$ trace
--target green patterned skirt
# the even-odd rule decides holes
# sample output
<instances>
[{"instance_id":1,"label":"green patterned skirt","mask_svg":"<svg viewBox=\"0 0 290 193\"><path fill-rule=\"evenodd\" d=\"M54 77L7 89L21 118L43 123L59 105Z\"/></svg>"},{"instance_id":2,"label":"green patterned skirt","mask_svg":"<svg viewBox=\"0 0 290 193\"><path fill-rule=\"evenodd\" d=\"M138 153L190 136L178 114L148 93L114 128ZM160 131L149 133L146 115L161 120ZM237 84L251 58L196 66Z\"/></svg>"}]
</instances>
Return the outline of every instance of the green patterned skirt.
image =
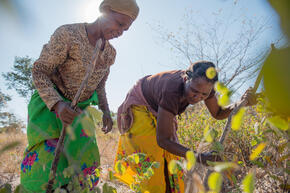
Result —
<instances>
[{"instance_id":1,"label":"green patterned skirt","mask_svg":"<svg viewBox=\"0 0 290 193\"><path fill-rule=\"evenodd\" d=\"M54 153L58 139L60 136L62 124L59 118L57 118L55 114L49 110L36 91L32 96L28 108L28 121L27 130L28 146L24 153L24 157L21 164L21 185L25 192L34 193L40 193L45 192L49 177L50 170L54 157ZM63 186L69 183L70 177L65 177L63 173L64 169L72 166L84 176L92 175L99 166L100 162L99 152L96 139L95 126L94 108L88 106L98 104L98 97L96 92L87 100L78 104L78 106L85 111L78 117L77 117L69 128L65 139L63 152L61 154L57 169L56 182L55 180L54 188ZM91 181L92 186L97 186L99 179L97 178L92 178Z\"/></svg>"}]
</instances>

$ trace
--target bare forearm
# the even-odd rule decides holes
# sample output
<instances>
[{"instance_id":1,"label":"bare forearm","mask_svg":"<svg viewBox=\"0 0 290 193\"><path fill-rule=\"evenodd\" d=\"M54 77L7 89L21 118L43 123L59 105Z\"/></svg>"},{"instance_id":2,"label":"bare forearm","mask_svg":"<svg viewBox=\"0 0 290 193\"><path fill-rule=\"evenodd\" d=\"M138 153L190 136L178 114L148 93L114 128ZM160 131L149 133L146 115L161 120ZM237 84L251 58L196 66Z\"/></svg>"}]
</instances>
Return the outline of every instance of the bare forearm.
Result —
<instances>
[{"instance_id":1,"label":"bare forearm","mask_svg":"<svg viewBox=\"0 0 290 193\"><path fill-rule=\"evenodd\" d=\"M105 89L104 88L102 89L98 92L99 103L99 107L103 113L107 112L111 112L110 111L107 100Z\"/></svg>"},{"instance_id":2,"label":"bare forearm","mask_svg":"<svg viewBox=\"0 0 290 193\"><path fill-rule=\"evenodd\" d=\"M168 140L164 139L166 140L161 140L158 144L160 147L173 154L181 157L185 157L187 151L191 150L177 143L170 140Z\"/></svg>"},{"instance_id":3,"label":"bare forearm","mask_svg":"<svg viewBox=\"0 0 290 193\"><path fill-rule=\"evenodd\" d=\"M216 119L221 120L227 118L235 107L237 106L237 103L232 103L234 104L229 105L226 107L225 108L219 107L219 109L215 117Z\"/></svg>"},{"instance_id":4,"label":"bare forearm","mask_svg":"<svg viewBox=\"0 0 290 193\"><path fill-rule=\"evenodd\" d=\"M110 111L109 107L107 103L103 103L101 104L100 102L99 108L100 108L102 112L110 112Z\"/></svg>"}]
</instances>

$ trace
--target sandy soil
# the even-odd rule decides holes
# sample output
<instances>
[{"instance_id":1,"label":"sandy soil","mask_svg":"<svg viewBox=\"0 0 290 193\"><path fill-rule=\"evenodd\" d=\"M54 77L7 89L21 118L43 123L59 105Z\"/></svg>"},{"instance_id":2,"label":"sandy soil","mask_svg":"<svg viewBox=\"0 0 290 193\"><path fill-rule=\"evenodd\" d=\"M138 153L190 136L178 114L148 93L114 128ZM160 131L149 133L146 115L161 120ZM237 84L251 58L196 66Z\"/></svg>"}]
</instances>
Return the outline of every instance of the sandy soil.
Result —
<instances>
[{"instance_id":1,"label":"sandy soil","mask_svg":"<svg viewBox=\"0 0 290 193\"><path fill-rule=\"evenodd\" d=\"M22 155L25 149L27 142L25 134L17 133L12 134L0 134L0 147L3 147L9 143L16 141L20 142L17 146L1 154L0 163L0 187L7 183L11 184L13 189L20 184L20 169L19 167L22 159ZM98 133L98 143L99 149L101 156L101 165L103 173L101 177L100 185L107 182L110 185L116 188L118 193L129 193L131 192L128 187L121 183L117 182L111 182L108 180L107 173L108 169L113 167L114 159L117 148L119 134L115 131L108 135L105 135L101 133ZM283 192L280 187L279 189L280 183L272 179L264 170L260 169L256 169L256 186L255 193L281 193ZM224 180L224 183L222 192L227 193L236 193L241 192L241 185L234 186L229 180ZM236 176L239 182L241 181L249 169L243 169L235 173ZM206 170L206 167L197 166L196 172L202 177ZM279 170L276 168L276 175L279 174Z\"/></svg>"}]
</instances>

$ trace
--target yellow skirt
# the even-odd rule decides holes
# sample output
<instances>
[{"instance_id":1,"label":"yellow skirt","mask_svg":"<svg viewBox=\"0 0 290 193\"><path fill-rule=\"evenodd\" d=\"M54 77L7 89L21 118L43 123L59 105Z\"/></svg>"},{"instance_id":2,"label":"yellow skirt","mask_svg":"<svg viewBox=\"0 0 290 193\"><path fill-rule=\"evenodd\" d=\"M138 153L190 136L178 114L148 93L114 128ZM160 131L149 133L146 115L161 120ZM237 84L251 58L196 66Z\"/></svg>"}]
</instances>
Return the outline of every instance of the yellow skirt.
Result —
<instances>
[{"instance_id":1,"label":"yellow skirt","mask_svg":"<svg viewBox=\"0 0 290 193\"><path fill-rule=\"evenodd\" d=\"M166 191L166 184L171 193L184 193L184 177L182 169L176 175L171 175L168 170L167 165L172 159L176 160L180 160L181 158L170 153L163 149L158 146L156 139L156 119L150 111L144 106L132 106L132 112L134 117L134 121L132 126L129 131L124 134L120 136L118 147L117 156L116 155L115 163L119 160L123 160L127 157L133 154L140 153L146 154L145 158L140 157L140 160L138 164L128 161L122 162L126 168L125 173L121 174L114 174L118 179L132 188L132 184L136 183L136 176L138 175L142 176L142 172L146 171L146 169L154 162L159 162L160 166L153 169L154 175L148 180L142 180L139 184L140 190L136 192L165 193ZM168 176L167 180L165 176Z\"/></svg>"}]
</instances>

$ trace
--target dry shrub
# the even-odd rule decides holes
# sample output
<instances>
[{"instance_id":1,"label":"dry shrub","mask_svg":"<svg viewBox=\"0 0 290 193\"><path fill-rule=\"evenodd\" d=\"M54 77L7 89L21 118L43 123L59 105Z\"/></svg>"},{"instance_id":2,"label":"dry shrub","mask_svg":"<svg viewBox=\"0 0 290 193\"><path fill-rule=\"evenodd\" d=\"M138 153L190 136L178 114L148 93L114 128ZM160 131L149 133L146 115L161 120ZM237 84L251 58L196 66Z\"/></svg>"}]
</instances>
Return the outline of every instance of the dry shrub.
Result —
<instances>
[{"instance_id":1,"label":"dry shrub","mask_svg":"<svg viewBox=\"0 0 290 193\"><path fill-rule=\"evenodd\" d=\"M101 165L105 165L106 167L111 166L113 166L113 164L117 150L119 137L120 135L118 131L114 127L113 131L107 134L104 134L98 127L97 132L97 141L99 149L101 160Z\"/></svg>"},{"instance_id":2,"label":"dry shrub","mask_svg":"<svg viewBox=\"0 0 290 193\"><path fill-rule=\"evenodd\" d=\"M27 138L25 133L19 132L14 133L13 131L9 133L0 133L0 149L11 143L16 142L21 142L17 146L10 149L6 151L1 154L0 165L0 173L11 173L20 174L20 166L23 156L23 154L27 145ZM97 140L101 157L101 165L107 165L112 166L117 149L119 134L115 129L111 133L105 134L98 128L97 131Z\"/></svg>"},{"instance_id":3,"label":"dry shrub","mask_svg":"<svg viewBox=\"0 0 290 193\"><path fill-rule=\"evenodd\" d=\"M17 146L10 149L6 151L1 154L0 165L0 172L3 173L9 173L20 174L20 165L22 160L23 154L24 151L27 145L27 141L26 134L25 134L21 132L11 132L7 133L0 133L0 149L5 146L14 142L20 142Z\"/></svg>"}]
</instances>

